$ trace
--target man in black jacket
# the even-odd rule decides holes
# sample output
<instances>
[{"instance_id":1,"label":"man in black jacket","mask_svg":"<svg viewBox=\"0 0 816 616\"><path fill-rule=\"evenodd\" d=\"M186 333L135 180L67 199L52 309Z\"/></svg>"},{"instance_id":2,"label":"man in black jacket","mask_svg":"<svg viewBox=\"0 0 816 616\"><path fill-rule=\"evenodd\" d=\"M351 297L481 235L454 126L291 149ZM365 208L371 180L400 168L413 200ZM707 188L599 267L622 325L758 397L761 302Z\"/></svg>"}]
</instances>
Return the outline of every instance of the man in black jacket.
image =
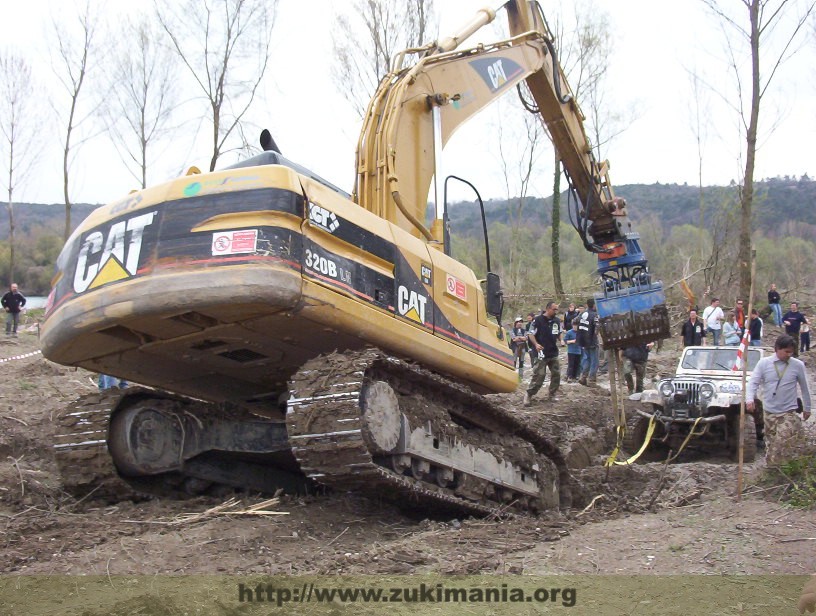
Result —
<instances>
[{"instance_id":1,"label":"man in black jacket","mask_svg":"<svg viewBox=\"0 0 816 616\"><path fill-rule=\"evenodd\" d=\"M793 357L798 358L800 345L800 331L802 324L808 324L809 322L803 313L799 312L797 302L792 302L790 309L783 317L783 321L786 333L793 338L796 344Z\"/></svg>"},{"instance_id":2,"label":"man in black jacket","mask_svg":"<svg viewBox=\"0 0 816 616\"><path fill-rule=\"evenodd\" d=\"M560 384L559 346L563 344L561 340L561 325L556 313L558 305L554 302L549 302L541 315L535 318L528 334L529 341L539 355L539 359L534 369L530 384L525 394L524 401L524 406L530 406L532 398L543 385L548 368L550 370L551 376L549 387L549 400L556 400L555 396Z\"/></svg>"},{"instance_id":3,"label":"man in black jacket","mask_svg":"<svg viewBox=\"0 0 816 616\"><path fill-rule=\"evenodd\" d=\"M689 319L685 321L681 329L681 336L684 347L689 346L699 346L704 344L706 330L702 321L698 318L696 310L692 309L689 312Z\"/></svg>"},{"instance_id":4,"label":"man in black jacket","mask_svg":"<svg viewBox=\"0 0 816 616\"><path fill-rule=\"evenodd\" d=\"M582 349L581 372L579 383L583 385L595 385L597 376L599 360L598 337L599 316L595 309L595 301L590 297L587 301L587 309L579 316L578 335L578 342Z\"/></svg>"},{"instance_id":5,"label":"man in black jacket","mask_svg":"<svg viewBox=\"0 0 816 616\"><path fill-rule=\"evenodd\" d=\"M0 302L7 314L6 323L6 336L11 336L16 337L19 320L19 314L26 303L26 299L18 290L18 284L12 283L8 292L1 297Z\"/></svg>"},{"instance_id":6,"label":"man in black jacket","mask_svg":"<svg viewBox=\"0 0 816 616\"><path fill-rule=\"evenodd\" d=\"M767 296L769 305L773 312L776 325L781 327L783 318L782 319L781 298L777 290L775 284L771 284Z\"/></svg>"}]
</instances>

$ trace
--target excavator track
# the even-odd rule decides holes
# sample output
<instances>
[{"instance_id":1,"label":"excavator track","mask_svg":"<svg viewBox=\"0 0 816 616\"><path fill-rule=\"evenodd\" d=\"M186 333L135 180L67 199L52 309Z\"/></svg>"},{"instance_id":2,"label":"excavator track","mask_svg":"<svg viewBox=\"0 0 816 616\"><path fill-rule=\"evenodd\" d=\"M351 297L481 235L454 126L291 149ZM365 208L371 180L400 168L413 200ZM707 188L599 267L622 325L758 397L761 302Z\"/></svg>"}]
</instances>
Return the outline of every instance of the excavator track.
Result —
<instances>
[{"instance_id":1,"label":"excavator track","mask_svg":"<svg viewBox=\"0 0 816 616\"><path fill-rule=\"evenodd\" d=\"M96 497L114 500L122 500L133 497L136 493L132 487L119 476L108 450L107 443L111 412L124 394L123 390L113 389L82 396L73 402L57 416L54 440L54 453L64 490L78 497L83 497L93 492Z\"/></svg>"},{"instance_id":2,"label":"excavator track","mask_svg":"<svg viewBox=\"0 0 816 616\"><path fill-rule=\"evenodd\" d=\"M287 415L287 427L292 450L304 473L313 480L339 491L353 491L417 508L463 512L467 514L486 515L513 508L533 511L569 505L568 473L562 454L546 437L528 427L515 416L484 398L431 372L386 355L376 350L370 349L355 353L334 354L317 358L305 364L289 383L290 397ZM508 489L497 489L490 480L458 471L456 481L438 482L415 460L407 463L406 456L387 456L364 416L366 388L379 381L395 391L400 413L406 416L412 426L425 426L437 440L458 440L520 466L538 466L537 479L539 494L535 497Z\"/></svg>"},{"instance_id":3,"label":"excavator track","mask_svg":"<svg viewBox=\"0 0 816 616\"><path fill-rule=\"evenodd\" d=\"M208 488L211 484L220 482L218 477L207 477L207 470L190 473L187 468L156 473L127 476L119 472L111 452L111 421L116 409L129 407L141 400L148 400L152 407L171 415L175 412L191 417L198 413L202 417L230 417L248 420L253 416L238 410L186 399L167 393L136 386L125 390L113 389L82 396L69 405L57 417L53 449L64 490L75 497L84 498L88 496L113 502L130 499L141 499L148 495L163 497L188 497ZM197 424L201 424L201 419L193 419ZM258 487L250 481L248 485Z\"/></svg>"}]
</instances>

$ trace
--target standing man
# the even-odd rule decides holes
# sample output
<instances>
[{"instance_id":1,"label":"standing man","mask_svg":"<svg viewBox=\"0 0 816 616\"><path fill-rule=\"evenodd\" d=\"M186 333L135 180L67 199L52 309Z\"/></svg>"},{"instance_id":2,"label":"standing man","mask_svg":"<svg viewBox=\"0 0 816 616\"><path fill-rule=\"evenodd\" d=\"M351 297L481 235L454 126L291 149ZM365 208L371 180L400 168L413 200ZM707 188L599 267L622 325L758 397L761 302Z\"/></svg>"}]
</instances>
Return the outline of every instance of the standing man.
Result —
<instances>
[{"instance_id":1,"label":"standing man","mask_svg":"<svg viewBox=\"0 0 816 616\"><path fill-rule=\"evenodd\" d=\"M535 368L535 366L538 360L538 355L533 346L529 342L529 336L526 343L528 352L530 358L530 362L531 368ZM527 321L525 325L525 330L527 337L532 325L533 321L536 316L534 312L530 312L527 316Z\"/></svg>"},{"instance_id":2,"label":"standing man","mask_svg":"<svg viewBox=\"0 0 816 616\"><path fill-rule=\"evenodd\" d=\"M785 330L788 335L792 337L796 344L794 351L794 357L798 358L800 345L800 331L803 323L808 323L807 319L804 314L798 311L798 302L791 302L790 309L783 317L782 321L785 326Z\"/></svg>"},{"instance_id":3,"label":"standing man","mask_svg":"<svg viewBox=\"0 0 816 616\"><path fill-rule=\"evenodd\" d=\"M741 337L744 333L744 329L746 325L746 321L744 307L744 301L741 299L737 299L735 308L734 310L736 322L740 330Z\"/></svg>"},{"instance_id":4,"label":"standing man","mask_svg":"<svg viewBox=\"0 0 816 616\"><path fill-rule=\"evenodd\" d=\"M774 319L777 326L782 326L782 311L780 302L781 300L780 294L777 292L775 284L771 284L767 295L768 297L768 303L774 315Z\"/></svg>"},{"instance_id":5,"label":"standing man","mask_svg":"<svg viewBox=\"0 0 816 616\"><path fill-rule=\"evenodd\" d=\"M564 319L563 328L565 332L572 330L573 326L573 322L580 314L576 308L574 303L570 303L568 308L564 315Z\"/></svg>"},{"instance_id":6,"label":"standing man","mask_svg":"<svg viewBox=\"0 0 816 616\"><path fill-rule=\"evenodd\" d=\"M527 338L539 355L539 359L534 369L530 384L524 396L524 406L530 406L532 398L543 385L548 367L550 371L549 400L556 401L555 395L560 384L559 348L561 342L561 325L556 313L558 305L551 301L546 306L541 315L534 319Z\"/></svg>"},{"instance_id":7,"label":"standing man","mask_svg":"<svg viewBox=\"0 0 816 616\"><path fill-rule=\"evenodd\" d=\"M565 331L563 340L567 348L567 376L566 380L568 384L579 377L580 363L582 352L581 348L577 340L577 328L580 320L576 317L573 322L571 329Z\"/></svg>"},{"instance_id":8,"label":"standing man","mask_svg":"<svg viewBox=\"0 0 816 616\"><path fill-rule=\"evenodd\" d=\"M702 321L698 318L696 309L689 310L689 319L685 321L681 329L681 338L683 346L699 346L704 344L705 336L705 328Z\"/></svg>"},{"instance_id":9,"label":"standing man","mask_svg":"<svg viewBox=\"0 0 816 616\"><path fill-rule=\"evenodd\" d=\"M649 352L653 347L655 343L651 342L644 345L639 345L628 347L623 351L624 360L624 366L623 371L629 394L643 392L643 387L644 383ZM632 375L634 371L635 377L634 382Z\"/></svg>"},{"instance_id":10,"label":"standing man","mask_svg":"<svg viewBox=\"0 0 816 616\"><path fill-rule=\"evenodd\" d=\"M719 346L722 329L722 324L725 318L718 298L712 298L710 306L705 309L702 316L704 324L707 330L712 336L714 346Z\"/></svg>"},{"instance_id":11,"label":"standing man","mask_svg":"<svg viewBox=\"0 0 816 616\"><path fill-rule=\"evenodd\" d=\"M752 309L749 324L750 346L761 346L762 333L763 327L763 321L760 317L757 309Z\"/></svg>"},{"instance_id":12,"label":"standing man","mask_svg":"<svg viewBox=\"0 0 816 616\"><path fill-rule=\"evenodd\" d=\"M592 297L587 302L587 309L579 316L578 335L578 342L582 349L581 372L579 383L583 385L595 385L597 377L599 358L597 326L598 328L599 318L595 308L595 301Z\"/></svg>"},{"instance_id":13,"label":"standing man","mask_svg":"<svg viewBox=\"0 0 816 616\"><path fill-rule=\"evenodd\" d=\"M766 461L769 466L779 465L804 453L805 437L802 422L810 417L811 399L803 361L792 357L797 346L792 336L782 335L775 341L775 353L762 358L754 368L748 386L746 397L746 409L750 412L754 411L759 385L763 388L762 406L764 410L765 432L767 443L767 452ZM797 397L797 385L801 395L803 405L801 421L797 414L799 407Z\"/></svg>"},{"instance_id":14,"label":"standing man","mask_svg":"<svg viewBox=\"0 0 816 616\"><path fill-rule=\"evenodd\" d=\"M523 324L522 316L517 316L514 322L514 325L512 330L510 346L516 360L516 367L519 375L519 379L523 379L524 358L527 353L527 331Z\"/></svg>"},{"instance_id":15,"label":"standing man","mask_svg":"<svg viewBox=\"0 0 816 616\"><path fill-rule=\"evenodd\" d=\"M17 331L19 320L19 314L26 303L26 299L18 290L18 284L12 283L8 292L4 294L0 301L7 314L6 321L6 327L5 332L7 336L17 337Z\"/></svg>"}]
</instances>

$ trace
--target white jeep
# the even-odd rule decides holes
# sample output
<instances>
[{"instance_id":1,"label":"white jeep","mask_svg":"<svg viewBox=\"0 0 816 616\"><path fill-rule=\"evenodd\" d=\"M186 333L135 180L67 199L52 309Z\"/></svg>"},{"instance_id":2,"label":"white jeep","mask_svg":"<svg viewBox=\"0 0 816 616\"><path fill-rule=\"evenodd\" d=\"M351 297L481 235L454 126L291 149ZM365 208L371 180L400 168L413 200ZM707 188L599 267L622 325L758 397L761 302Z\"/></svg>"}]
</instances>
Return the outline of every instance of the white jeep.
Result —
<instances>
[{"instance_id":1,"label":"white jeep","mask_svg":"<svg viewBox=\"0 0 816 616\"><path fill-rule=\"evenodd\" d=\"M693 435L688 441L688 446L714 448L719 451L727 449L735 460L738 454L739 419L742 396L742 370L734 369L737 361L737 347L690 346L683 349L674 377L659 380L657 388L644 391L639 399L649 410L638 409L628 417L624 447L631 453L638 451L645 440L650 419L654 415L656 425L649 445L643 455L644 460L665 458L668 450L677 453L693 429ZM743 455L746 462L754 461L757 449L757 433L762 433L762 406L757 403L755 416L746 412L743 439ZM764 353L759 347L748 347L745 351L748 364L747 378Z\"/></svg>"}]
</instances>

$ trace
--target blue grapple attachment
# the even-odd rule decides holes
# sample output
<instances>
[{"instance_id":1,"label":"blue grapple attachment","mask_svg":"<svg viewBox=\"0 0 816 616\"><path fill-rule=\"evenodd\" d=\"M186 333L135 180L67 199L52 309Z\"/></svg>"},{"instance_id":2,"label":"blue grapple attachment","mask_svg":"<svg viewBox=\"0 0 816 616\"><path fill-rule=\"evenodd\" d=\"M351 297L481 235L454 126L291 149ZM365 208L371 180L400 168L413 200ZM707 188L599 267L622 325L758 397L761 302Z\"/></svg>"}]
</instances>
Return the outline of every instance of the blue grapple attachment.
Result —
<instances>
[{"instance_id":1,"label":"blue grapple attachment","mask_svg":"<svg viewBox=\"0 0 816 616\"><path fill-rule=\"evenodd\" d=\"M595 295L600 324L600 332L606 349L619 349L670 337L670 326L665 296L661 282L652 282L646 259L639 245L639 235L631 231L623 240L608 245L609 250L599 253L597 271L602 280L603 292Z\"/></svg>"}]
</instances>

